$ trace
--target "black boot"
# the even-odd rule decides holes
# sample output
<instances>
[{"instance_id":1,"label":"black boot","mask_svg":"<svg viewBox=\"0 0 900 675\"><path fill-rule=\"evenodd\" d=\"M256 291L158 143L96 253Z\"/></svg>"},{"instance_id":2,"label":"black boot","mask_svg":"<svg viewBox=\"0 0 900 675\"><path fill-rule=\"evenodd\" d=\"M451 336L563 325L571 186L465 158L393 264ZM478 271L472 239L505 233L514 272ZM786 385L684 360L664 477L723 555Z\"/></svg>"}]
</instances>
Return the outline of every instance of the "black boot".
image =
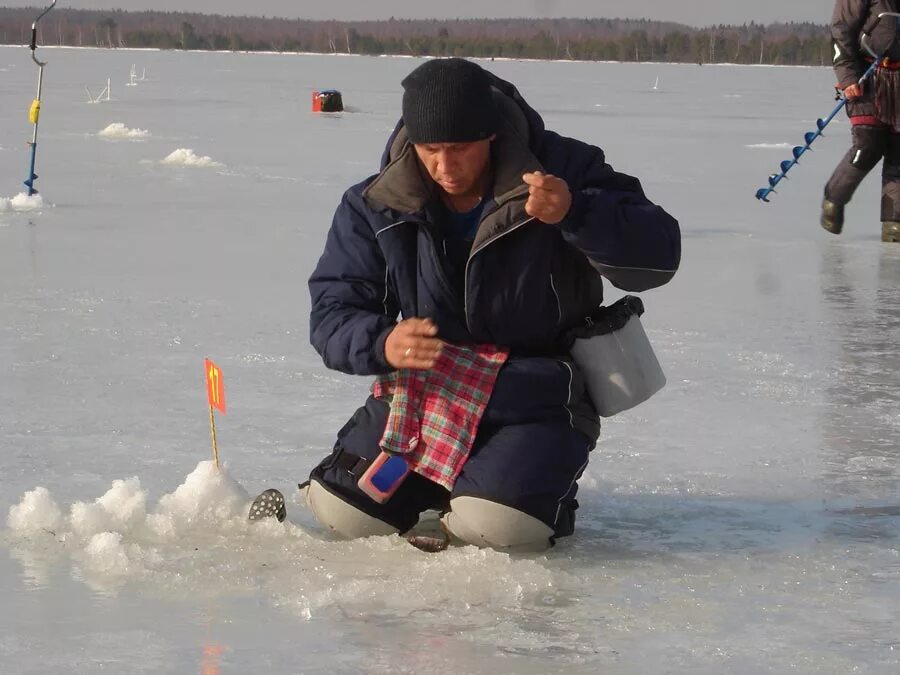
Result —
<instances>
[{"instance_id":1,"label":"black boot","mask_svg":"<svg viewBox=\"0 0 900 675\"><path fill-rule=\"evenodd\" d=\"M895 242L900 243L900 222L894 221L886 221L882 223L882 236L881 238L883 242Z\"/></svg>"},{"instance_id":2,"label":"black boot","mask_svg":"<svg viewBox=\"0 0 900 675\"><path fill-rule=\"evenodd\" d=\"M842 231L844 219L844 205L833 203L826 198L823 200L820 221L821 226L826 230L838 236Z\"/></svg>"},{"instance_id":3,"label":"black boot","mask_svg":"<svg viewBox=\"0 0 900 675\"><path fill-rule=\"evenodd\" d=\"M280 522L284 521L286 517L286 510L284 497L281 492L276 489L267 489L255 498L249 510L249 520L254 521L260 520L264 518L275 517Z\"/></svg>"}]
</instances>

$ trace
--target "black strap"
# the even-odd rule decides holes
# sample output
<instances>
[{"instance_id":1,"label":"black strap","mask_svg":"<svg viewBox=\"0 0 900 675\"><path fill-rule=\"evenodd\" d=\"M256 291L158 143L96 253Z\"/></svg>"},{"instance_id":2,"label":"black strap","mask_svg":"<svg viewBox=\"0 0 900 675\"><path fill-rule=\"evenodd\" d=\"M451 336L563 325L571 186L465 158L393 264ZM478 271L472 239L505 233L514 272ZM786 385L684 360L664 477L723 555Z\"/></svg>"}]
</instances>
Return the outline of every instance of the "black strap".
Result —
<instances>
[{"instance_id":1,"label":"black strap","mask_svg":"<svg viewBox=\"0 0 900 675\"><path fill-rule=\"evenodd\" d=\"M371 461L338 448L332 452L328 459L313 470L311 477L317 477L322 478L322 472L329 469L336 468L346 472L354 477L361 476ZM299 489L302 490L308 486L312 481L308 480L298 484Z\"/></svg>"},{"instance_id":2,"label":"black strap","mask_svg":"<svg viewBox=\"0 0 900 675\"><path fill-rule=\"evenodd\" d=\"M361 475L371 461L348 452L341 450L333 461L333 465L348 472L354 476Z\"/></svg>"}]
</instances>

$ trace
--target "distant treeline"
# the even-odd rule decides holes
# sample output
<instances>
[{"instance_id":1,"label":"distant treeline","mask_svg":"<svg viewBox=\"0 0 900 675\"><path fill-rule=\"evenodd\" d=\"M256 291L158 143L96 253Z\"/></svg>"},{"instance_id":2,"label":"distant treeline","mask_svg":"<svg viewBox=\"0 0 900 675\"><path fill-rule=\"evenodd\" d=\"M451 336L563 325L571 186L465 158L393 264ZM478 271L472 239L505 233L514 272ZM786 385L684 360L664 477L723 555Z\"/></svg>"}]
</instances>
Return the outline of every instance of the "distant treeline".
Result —
<instances>
[{"instance_id":1,"label":"distant treeline","mask_svg":"<svg viewBox=\"0 0 900 675\"><path fill-rule=\"evenodd\" d=\"M77 46L254 51L496 57L547 59L807 65L827 65L832 60L829 27L810 23L722 25L699 28L668 22L616 19L562 19L416 20L396 19L359 22L320 21L153 11L139 12L57 9L39 23L39 44ZM0 44L28 44L32 22L40 9L0 8Z\"/></svg>"}]
</instances>

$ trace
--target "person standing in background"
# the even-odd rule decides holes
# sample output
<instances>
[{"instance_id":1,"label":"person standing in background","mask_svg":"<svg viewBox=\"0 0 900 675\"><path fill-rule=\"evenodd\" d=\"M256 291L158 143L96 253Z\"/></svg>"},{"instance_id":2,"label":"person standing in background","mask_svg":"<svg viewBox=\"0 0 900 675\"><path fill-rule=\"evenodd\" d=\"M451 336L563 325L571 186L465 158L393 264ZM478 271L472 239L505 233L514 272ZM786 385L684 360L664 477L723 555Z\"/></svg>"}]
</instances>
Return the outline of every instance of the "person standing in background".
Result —
<instances>
[{"instance_id":1,"label":"person standing in background","mask_svg":"<svg viewBox=\"0 0 900 675\"><path fill-rule=\"evenodd\" d=\"M900 242L900 50L896 17L878 18L883 12L897 12L895 0L836 0L831 25L834 48L833 66L838 80L837 88L847 100L846 110L852 125L852 147L835 169L825 187L820 222L824 229L837 235L843 231L845 207L864 178L883 157L881 210L882 242ZM861 38L867 34L870 47L883 59L871 78L862 85L858 82L875 59L862 45Z\"/></svg>"}]
</instances>

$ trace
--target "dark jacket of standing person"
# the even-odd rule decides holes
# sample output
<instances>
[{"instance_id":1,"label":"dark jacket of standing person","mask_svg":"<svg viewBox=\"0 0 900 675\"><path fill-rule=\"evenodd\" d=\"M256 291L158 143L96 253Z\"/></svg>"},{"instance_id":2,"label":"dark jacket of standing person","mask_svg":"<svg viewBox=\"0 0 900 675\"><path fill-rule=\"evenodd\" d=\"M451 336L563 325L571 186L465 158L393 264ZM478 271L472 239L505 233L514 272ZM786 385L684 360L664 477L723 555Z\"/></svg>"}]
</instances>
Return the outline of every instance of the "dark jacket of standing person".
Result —
<instances>
[{"instance_id":1,"label":"dark jacket of standing person","mask_svg":"<svg viewBox=\"0 0 900 675\"><path fill-rule=\"evenodd\" d=\"M892 62L900 62L900 43L894 21L888 18L879 21L878 16L885 12L897 12L895 0L838 0L834 7L831 28L834 50L833 65L837 80L837 86L842 91L858 82L874 60L873 56L863 45L861 39L865 33L870 50ZM852 117L863 115L876 115L871 86L868 94L848 102L848 114Z\"/></svg>"}]
</instances>

